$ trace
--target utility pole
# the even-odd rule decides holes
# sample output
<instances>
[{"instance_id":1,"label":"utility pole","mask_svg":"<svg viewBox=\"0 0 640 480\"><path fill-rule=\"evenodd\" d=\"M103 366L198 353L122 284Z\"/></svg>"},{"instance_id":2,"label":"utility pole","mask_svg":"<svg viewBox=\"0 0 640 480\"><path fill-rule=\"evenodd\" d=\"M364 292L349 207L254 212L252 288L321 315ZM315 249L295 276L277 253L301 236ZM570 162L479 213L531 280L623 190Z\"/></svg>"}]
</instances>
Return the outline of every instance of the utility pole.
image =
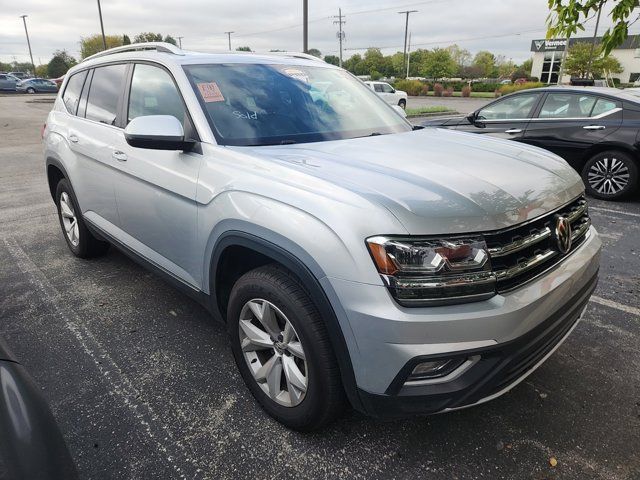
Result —
<instances>
[{"instance_id":1,"label":"utility pole","mask_svg":"<svg viewBox=\"0 0 640 480\"><path fill-rule=\"evenodd\" d=\"M33 73L34 77L36 75L35 66L33 59L32 51L26 23L26 17L29 15L22 15L20 16L23 20L24 27L27 40L31 63L33 69Z\"/></svg>"},{"instance_id":2,"label":"utility pole","mask_svg":"<svg viewBox=\"0 0 640 480\"><path fill-rule=\"evenodd\" d=\"M303 0L303 52L308 54L308 0Z\"/></svg>"},{"instance_id":3,"label":"utility pole","mask_svg":"<svg viewBox=\"0 0 640 480\"><path fill-rule=\"evenodd\" d=\"M409 32L409 36L407 52L407 56L406 73L405 78L408 78L409 76L410 64L410 59L411 39L411 32Z\"/></svg>"},{"instance_id":4,"label":"utility pole","mask_svg":"<svg viewBox=\"0 0 640 480\"><path fill-rule=\"evenodd\" d=\"M182 38L184 38L183 36L179 36L177 37L179 44L179 48L182 49Z\"/></svg>"},{"instance_id":5,"label":"utility pole","mask_svg":"<svg viewBox=\"0 0 640 480\"><path fill-rule=\"evenodd\" d=\"M343 43L345 35L342 29L342 25L346 23L343 19L341 12L341 8L339 8L339 15L332 17L339 19L332 22L339 25L339 31L337 34L339 41L339 67L342 67L343 55Z\"/></svg>"},{"instance_id":6,"label":"utility pole","mask_svg":"<svg viewBox=\"0 0 640 480\"><path fill-rule=\"evenodd\" d=\"M231 34L236 32L233 31L228 31L224 33L228 35L228 48L230 52L231 50Z\"/></svg>"},{"instance_id":7,"label":"utility pole","mask_svg":"<svg viewBox=\"0 0 640 480\"><path fill-rule=\"evenodd\" d=\"M101 29L103 45L105 51L107 48L106 39L104 31L103 20L102 16L100 0L97 0L99 16Z\"/></svg>"},{"instance_id":8,"label":"utility pole","mask_svg":"<svg viewBox=\"0 0 640 480\"><path fill-rule=\"evenodd\" d=\"M410 13L414 13L418 11L416 10L409 10L405 11L397 12L400 14L406 14L405 27L404 44L403 65L407 65L407 45L408 25L409 17Z\"/></svg>"},{"instance_id":9,"label":"utility pole","mask_svg":"<svg viewBox=\"0 0 640 480\"><path fill-rule=\"evenodd\" d=\"M599 25L601 13L604 2L604 0L602 0L600 3L597 16L594 34L591 45L588 64L587 69L587 79L591 74L591 69L593 57L594 49L596 41Z\"/></svg>"}]
</instances>

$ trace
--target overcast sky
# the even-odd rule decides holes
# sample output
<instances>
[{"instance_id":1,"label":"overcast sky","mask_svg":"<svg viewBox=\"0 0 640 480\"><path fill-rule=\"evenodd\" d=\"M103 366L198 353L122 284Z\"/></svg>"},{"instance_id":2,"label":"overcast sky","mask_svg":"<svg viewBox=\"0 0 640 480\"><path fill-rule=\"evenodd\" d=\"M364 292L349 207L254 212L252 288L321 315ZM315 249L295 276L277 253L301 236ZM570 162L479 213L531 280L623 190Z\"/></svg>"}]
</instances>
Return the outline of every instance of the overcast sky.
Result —
<instances>
[{"instance_id":1,"label":"overcast sky","mask_svg":"<svg viewBox=\"0 0 640 480\"><path fill-rule=\"evenodd\" d=\"M410 16L409 28L414 48L431 48L456 43L474 53L486 49L519 62L529 57L531 39L544 38L547 0L428 0L422 1L400 0L309 0L309 45L325 54L337 54L338 46L332 15L337 15L340 6L345 17L345 57L370 47L380 47L386 55L403 49L404 16L397 14L399 10L419 10ZM232 47L247 45L257 51L279 50L302 51L302 0L275 0L263 1L241 0L224 1L206 0L101 0L106 34L128 34L132 39L136 33L149 31L183 37L183 48L196 50L227 49L227 38L224 32L232 30ZM78 58L80 38L100 32L97 4L94 0L5 0L0 11L0 61L28 61L28 53L21 15L26 14L35 63L46 63L56 49L64 49ZM587 23L587 32L592 34L595 21ZM602 27L610 26L609 19L603 15ZM633 34L640 30L634 25Z\"/></svg>"}]
</instances>

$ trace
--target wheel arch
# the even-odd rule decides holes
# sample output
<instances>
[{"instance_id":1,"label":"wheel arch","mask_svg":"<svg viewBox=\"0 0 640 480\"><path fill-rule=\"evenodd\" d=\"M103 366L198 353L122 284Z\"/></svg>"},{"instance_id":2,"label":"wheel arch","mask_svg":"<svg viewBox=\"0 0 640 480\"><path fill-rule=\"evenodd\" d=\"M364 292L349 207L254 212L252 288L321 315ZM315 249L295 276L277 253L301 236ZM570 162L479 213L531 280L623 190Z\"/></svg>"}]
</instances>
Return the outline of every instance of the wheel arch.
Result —
<instances>
[{"instance_id":1,"label":"wheel arch","mask_svg":"<svg viewBox=\"0 0 640 480\"><path fill-rule=\"evenodd\" d=\"M587 162L595 155L602 152L615 150L620 151L629 155L638 167L640 167L640 151L636 148L625 143L619 142L605 142L597 143L586 149L581 162L580 173L583 170Z\"/></svg>"},{"instance_id":2,"label":"wheel arch","mask_svg":"<svg viewBox=\"0 0 640 480\"><path fill-rule=\"evenodd\" d=\"M61 179L65 178L70 181L69 176L66 170L62 164L59 160L53 157L48 157L46 160L46 170L49 189L52 198L55 202L55 190L58 183Z\"/></svg>"}]
</instances>

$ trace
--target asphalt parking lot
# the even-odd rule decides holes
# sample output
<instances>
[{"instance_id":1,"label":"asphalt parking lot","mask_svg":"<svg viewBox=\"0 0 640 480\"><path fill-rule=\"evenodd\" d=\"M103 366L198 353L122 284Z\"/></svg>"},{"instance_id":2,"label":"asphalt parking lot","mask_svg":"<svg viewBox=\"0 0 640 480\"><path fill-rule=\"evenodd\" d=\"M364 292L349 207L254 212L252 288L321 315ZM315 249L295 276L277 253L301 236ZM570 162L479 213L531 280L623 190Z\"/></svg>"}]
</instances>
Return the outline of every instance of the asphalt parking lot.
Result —
<instances>
[{"instance_id":1,"label":"asphalt parking lot","mask_svg":"<svg viewBox=\"0 0 640 480\"><path fill-rule=\"evenodd\" d=\"M274 478L573 479L640 480L640 200L614 204L591 200L592 218L604 241L600 283L584 319L564 345L527 380L497 400L472 409L429 417L383 423L351 412L324 431L306 435L286 430L264 414L253 400L236 371L224 330L198 305L113 249L105 258L89 261L75 259L67 250L47 187L41 151L40 130L51 104L31 103L32 97L1 96L0 101L0 334L41 386L60 425L82 478L102 479L175 478Z\"/></svg>"}]
</instances>

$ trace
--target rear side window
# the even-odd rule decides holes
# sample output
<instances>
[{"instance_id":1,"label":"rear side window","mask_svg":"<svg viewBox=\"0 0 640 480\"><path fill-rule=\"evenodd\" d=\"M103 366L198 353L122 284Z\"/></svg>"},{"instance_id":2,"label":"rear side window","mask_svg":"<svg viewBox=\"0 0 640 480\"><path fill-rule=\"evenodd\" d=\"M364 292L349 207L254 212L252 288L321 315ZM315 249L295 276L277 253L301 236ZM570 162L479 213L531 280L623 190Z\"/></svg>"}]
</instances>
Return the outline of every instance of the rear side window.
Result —
<instances>
[{"instance_id":1,"label":"rear side window","mask_svg":"<svg viewBox=\"0 0 640 480\"><path fill-rule=\"evenodd\" d=\"M176 117L184 126L185 109L180 95L170 74L161 68L146 64L136 64L134 69L130 92L128 111L128 121L140 116L157 115L170 115Z\"/></svg>"},{"instance_id":2,"label":"rear side window","mask_svg":"<svg viewBox=\"0 0 640 480\"><path fill-rule=\"evenodd\" d=\"M87 73L87 70L72 75L67 83L63 96L63 101L69 113L75 115L77 111L77 108L80 96Z\"/></svg>"},{"instance_id":3,"label":"rear side window","mask_svg":"<svg viewBox=\"0 0 640 480\"><path fill-rule=\"evenodd\" d=\"M118 64L95 68L88 96L86 111L86 118L111 125L115 125L117 115L118 103L121 94L123 90L126 70L127 66L124 64Z\"/></svg>"},{"instance_id":4,"label":"rear side window","mask_svg":"<svg viewBox=\"0 0 640 480\"><path fill-rule=\"evenodd\" d=\"M585 95L558 93L551 93L547 95L538 118L562 119L563 118L585 118L589 117L594 105L596 102L596 97L589 95Z\"/></svg>"},{"instance_id":5,"label":"rear side window","mask_svg":"<svg viewBox=\"0 0 640 480\"><path fill-rule=\"evenodd\" d=\"M618 103L612 100L599 97L591 114L592 117L600 115L608 112L620 106Z\"/></svg>"}]
</instances>

